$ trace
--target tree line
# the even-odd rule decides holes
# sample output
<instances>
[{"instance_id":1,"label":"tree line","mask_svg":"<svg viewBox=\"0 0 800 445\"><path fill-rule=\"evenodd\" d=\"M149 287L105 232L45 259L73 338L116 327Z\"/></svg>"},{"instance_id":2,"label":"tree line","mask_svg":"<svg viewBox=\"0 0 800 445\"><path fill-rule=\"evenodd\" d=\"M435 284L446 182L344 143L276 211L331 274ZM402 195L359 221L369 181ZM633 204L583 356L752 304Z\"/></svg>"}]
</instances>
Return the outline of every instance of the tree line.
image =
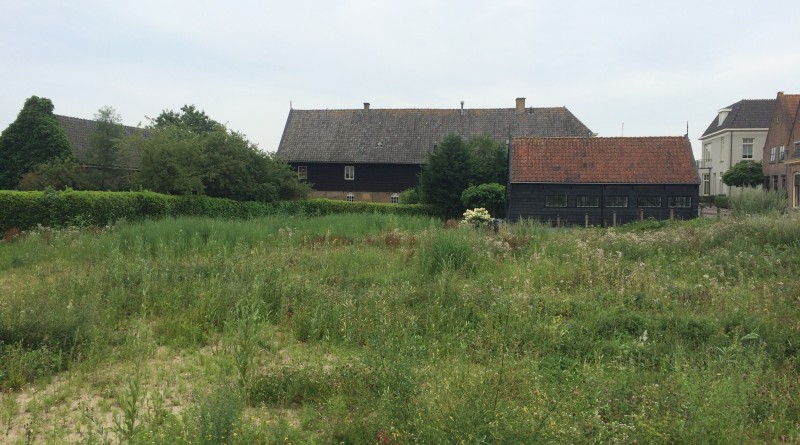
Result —
<instances>
[{"instance_id":1,"label":"tree line","mask_svg":"<svg viewBox=\"0 0 800 445\"><path fill-rule=\"evenodd\" d=\"M121 122L121 118L112 107L101 107L94 116L95 126L82 160L77 159L64 132L53 113L54 106L49 99L33 96L26 101L16 120L0 134L0 189L40 190L46 187L112 191L145 189L167 194L186 195L203 195L246 201L268 202L306 197L310 189L309 185L299 180L289 165L260 150L243 135L214 120L193 105L185 105L178 111L164 110L145 127L128 135ZM120 168L131 158L138 159L138 169Z\"/></svg>"}]
</instances>

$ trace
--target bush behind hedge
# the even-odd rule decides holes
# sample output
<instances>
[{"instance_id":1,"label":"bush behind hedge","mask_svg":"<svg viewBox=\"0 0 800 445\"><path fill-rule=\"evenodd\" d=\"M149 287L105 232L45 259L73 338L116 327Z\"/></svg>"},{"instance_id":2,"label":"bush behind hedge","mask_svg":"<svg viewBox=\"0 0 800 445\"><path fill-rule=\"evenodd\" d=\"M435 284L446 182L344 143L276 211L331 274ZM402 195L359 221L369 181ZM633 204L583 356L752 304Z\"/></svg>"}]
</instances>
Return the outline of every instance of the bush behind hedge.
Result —
<instances>
[{"instance_id":1,"label":"bush behind hedge","mask_svg":"<svg viewBox=\"0 0 800 445\"><path fill-rule=\"evenodd\" d=\"M4 232L11 228L25 230L40 225L48 227L107 225L123 219L128 220L156 219L165 217L194 216L218 218L241 219L272 215L290 215L319 216L346 213L373 213L434 216L434 211L430 206L338 201L323 199L313 199L270 203L244 202L204 196L176 196L147 192L110 192L65 190L65 191L46 190L42 191L0 191L0 231Z\"/></svg>"}]
</instances>

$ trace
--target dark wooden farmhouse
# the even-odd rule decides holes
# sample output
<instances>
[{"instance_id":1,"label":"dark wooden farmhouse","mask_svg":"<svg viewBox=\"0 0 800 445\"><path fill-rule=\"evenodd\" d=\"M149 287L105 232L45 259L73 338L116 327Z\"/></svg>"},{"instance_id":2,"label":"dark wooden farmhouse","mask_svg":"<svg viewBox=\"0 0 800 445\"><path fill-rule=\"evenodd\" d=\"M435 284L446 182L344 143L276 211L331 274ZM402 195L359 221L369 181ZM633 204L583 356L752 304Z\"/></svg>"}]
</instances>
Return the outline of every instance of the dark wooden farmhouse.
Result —
<instances>
[{"instance_id":1,"label":"dark wooden farmhouse","mask_svg":"<svg viewBox=\"0 0 800 445\"><path fill-rule=\"evenodd\" d=\"M513 138L511 146L507 217L513 220L526 218L577 225L589 224L606 226L630 222L642 218L666 219L670 217L688 219L696 217L698 212L699 179L690 141L685 137L635 137Z\"/></svg>"},{"instance_id":2,"label":"dark wooden farmhouse","mask_svg":"<svg viewBox=\"0 0 800 445\"><path fill-rule=\"evenodd\" d=\"M301 177L307 180L314 189L313 196L356 201L397 202L399 193L416 185L418 175L430 151L449 134L458 134L465 138L486 135L503 142L514 136L592 136L591 131L564 107L552 108L526 108L524 98L517 98L515 108L493 109L463 109L463 101L461 109L371 109L367 102L362 109L334 110L291 110L276 156L289 162Z\"/></svg>"}]
</instances>

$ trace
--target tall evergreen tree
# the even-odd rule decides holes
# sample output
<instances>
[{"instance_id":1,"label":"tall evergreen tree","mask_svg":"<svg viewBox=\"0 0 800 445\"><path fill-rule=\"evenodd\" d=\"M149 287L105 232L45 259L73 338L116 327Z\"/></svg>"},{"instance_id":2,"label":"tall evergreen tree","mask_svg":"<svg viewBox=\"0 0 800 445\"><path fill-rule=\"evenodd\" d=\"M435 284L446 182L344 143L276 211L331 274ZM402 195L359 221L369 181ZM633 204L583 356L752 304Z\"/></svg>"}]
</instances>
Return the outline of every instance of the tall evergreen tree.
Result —
<instances>
[{"instance_id":1,"label":"tall evergreen tree","mask_svg":"<svg viewBox=\"0 0 800 445\"><path fill-rule=\"evenodd\" d=\"M429 154L428 159L419 176L419 188L425 202L434 205L445 218L460 217L464 210L461 200L462 193L470 184L473 174L472 153L461 136L452 134L445 137L443 141Z\"/></svg>"},{"instance_id":2,"label":"tall evergreen tree","mask_svg":"<svg viewBox=\"0 0 800 445\"><path fill-rule=\"evenodd\" d=\"M17 187L22 175L33 170L37 165L58 159L66 159L72 156L71 147L63 130L58 123L53 113L54 106L49 99L33 96L27 99L16 120L0 134L0 189L13 189Z\"/></svg>"}]
</instances>

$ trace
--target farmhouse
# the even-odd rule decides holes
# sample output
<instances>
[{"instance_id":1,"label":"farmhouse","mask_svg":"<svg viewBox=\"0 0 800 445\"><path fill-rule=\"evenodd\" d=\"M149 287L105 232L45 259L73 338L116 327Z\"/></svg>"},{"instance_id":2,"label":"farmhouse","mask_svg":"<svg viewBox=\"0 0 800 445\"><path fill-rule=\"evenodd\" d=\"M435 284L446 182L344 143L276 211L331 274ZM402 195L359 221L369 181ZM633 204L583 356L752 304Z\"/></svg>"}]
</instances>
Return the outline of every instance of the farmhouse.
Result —
<instances>
[{"instance_id":1,"label":"farmhouse","mask_svg":"<svg viewBox=\"0 0 800 445\"><path fill-rule=\"evenodd\" d=\"M800 209L800 95L789 95L779 92L776 98L765 143L763 147L763 164L764 188L768 190L782 190L786 192L791 207Z\"/></svg>"},{"instance_id":2,"label":"farmhouse","mask_svg":"<svg viewBox=\"0 0 800 445\"><path fill-rule=\"evenodd\" d=\"M666 219L670 217L689 219L697 216L698 208L699 180L691 145L687 136L681 137L559 137L513 138L511 144L509 181L507 193L507 218L514 220L526 218L579 225L589 224L606 226L634 221L640 218Z\"/></svg>"},{"instance_id":3,"label":"farmhouse","mask_svg":"<svg viewBox=\"0 0 800 445\"><path fill-rule=\"evenodd\" d=\"M736 188L724 184L721 177L726 171L741 161L752 161L757 162L762 160L762 150L767 134L771 115L775 105L775 99L740 100L719 110L699 140L702 147L702 157L697 162L701 177L701 195L731 194Z\"/></svg>"},{"instance_id":4,"label":"farmhouse","mask_svg":"<svg viewBox=\"0 0 800 445\"><path fill-rule=\"evenodd\" d=\"M511 137L526 136L552 137L563 136L589 137L593 133L565 107L547 108L526 107L525 98L517 98L515 108L479 109L465 109L462 101L461 109L372 109L367 102L362 109L330 110L290 110L277 155L295 168L299 177L308 181L314 189L312 196L355 201L398 202L400 192L416 185L418 175L430 151L449 134L458 134L465 138L487 135L498 141L507 142Z\"/></svg>"}]
</instances>

